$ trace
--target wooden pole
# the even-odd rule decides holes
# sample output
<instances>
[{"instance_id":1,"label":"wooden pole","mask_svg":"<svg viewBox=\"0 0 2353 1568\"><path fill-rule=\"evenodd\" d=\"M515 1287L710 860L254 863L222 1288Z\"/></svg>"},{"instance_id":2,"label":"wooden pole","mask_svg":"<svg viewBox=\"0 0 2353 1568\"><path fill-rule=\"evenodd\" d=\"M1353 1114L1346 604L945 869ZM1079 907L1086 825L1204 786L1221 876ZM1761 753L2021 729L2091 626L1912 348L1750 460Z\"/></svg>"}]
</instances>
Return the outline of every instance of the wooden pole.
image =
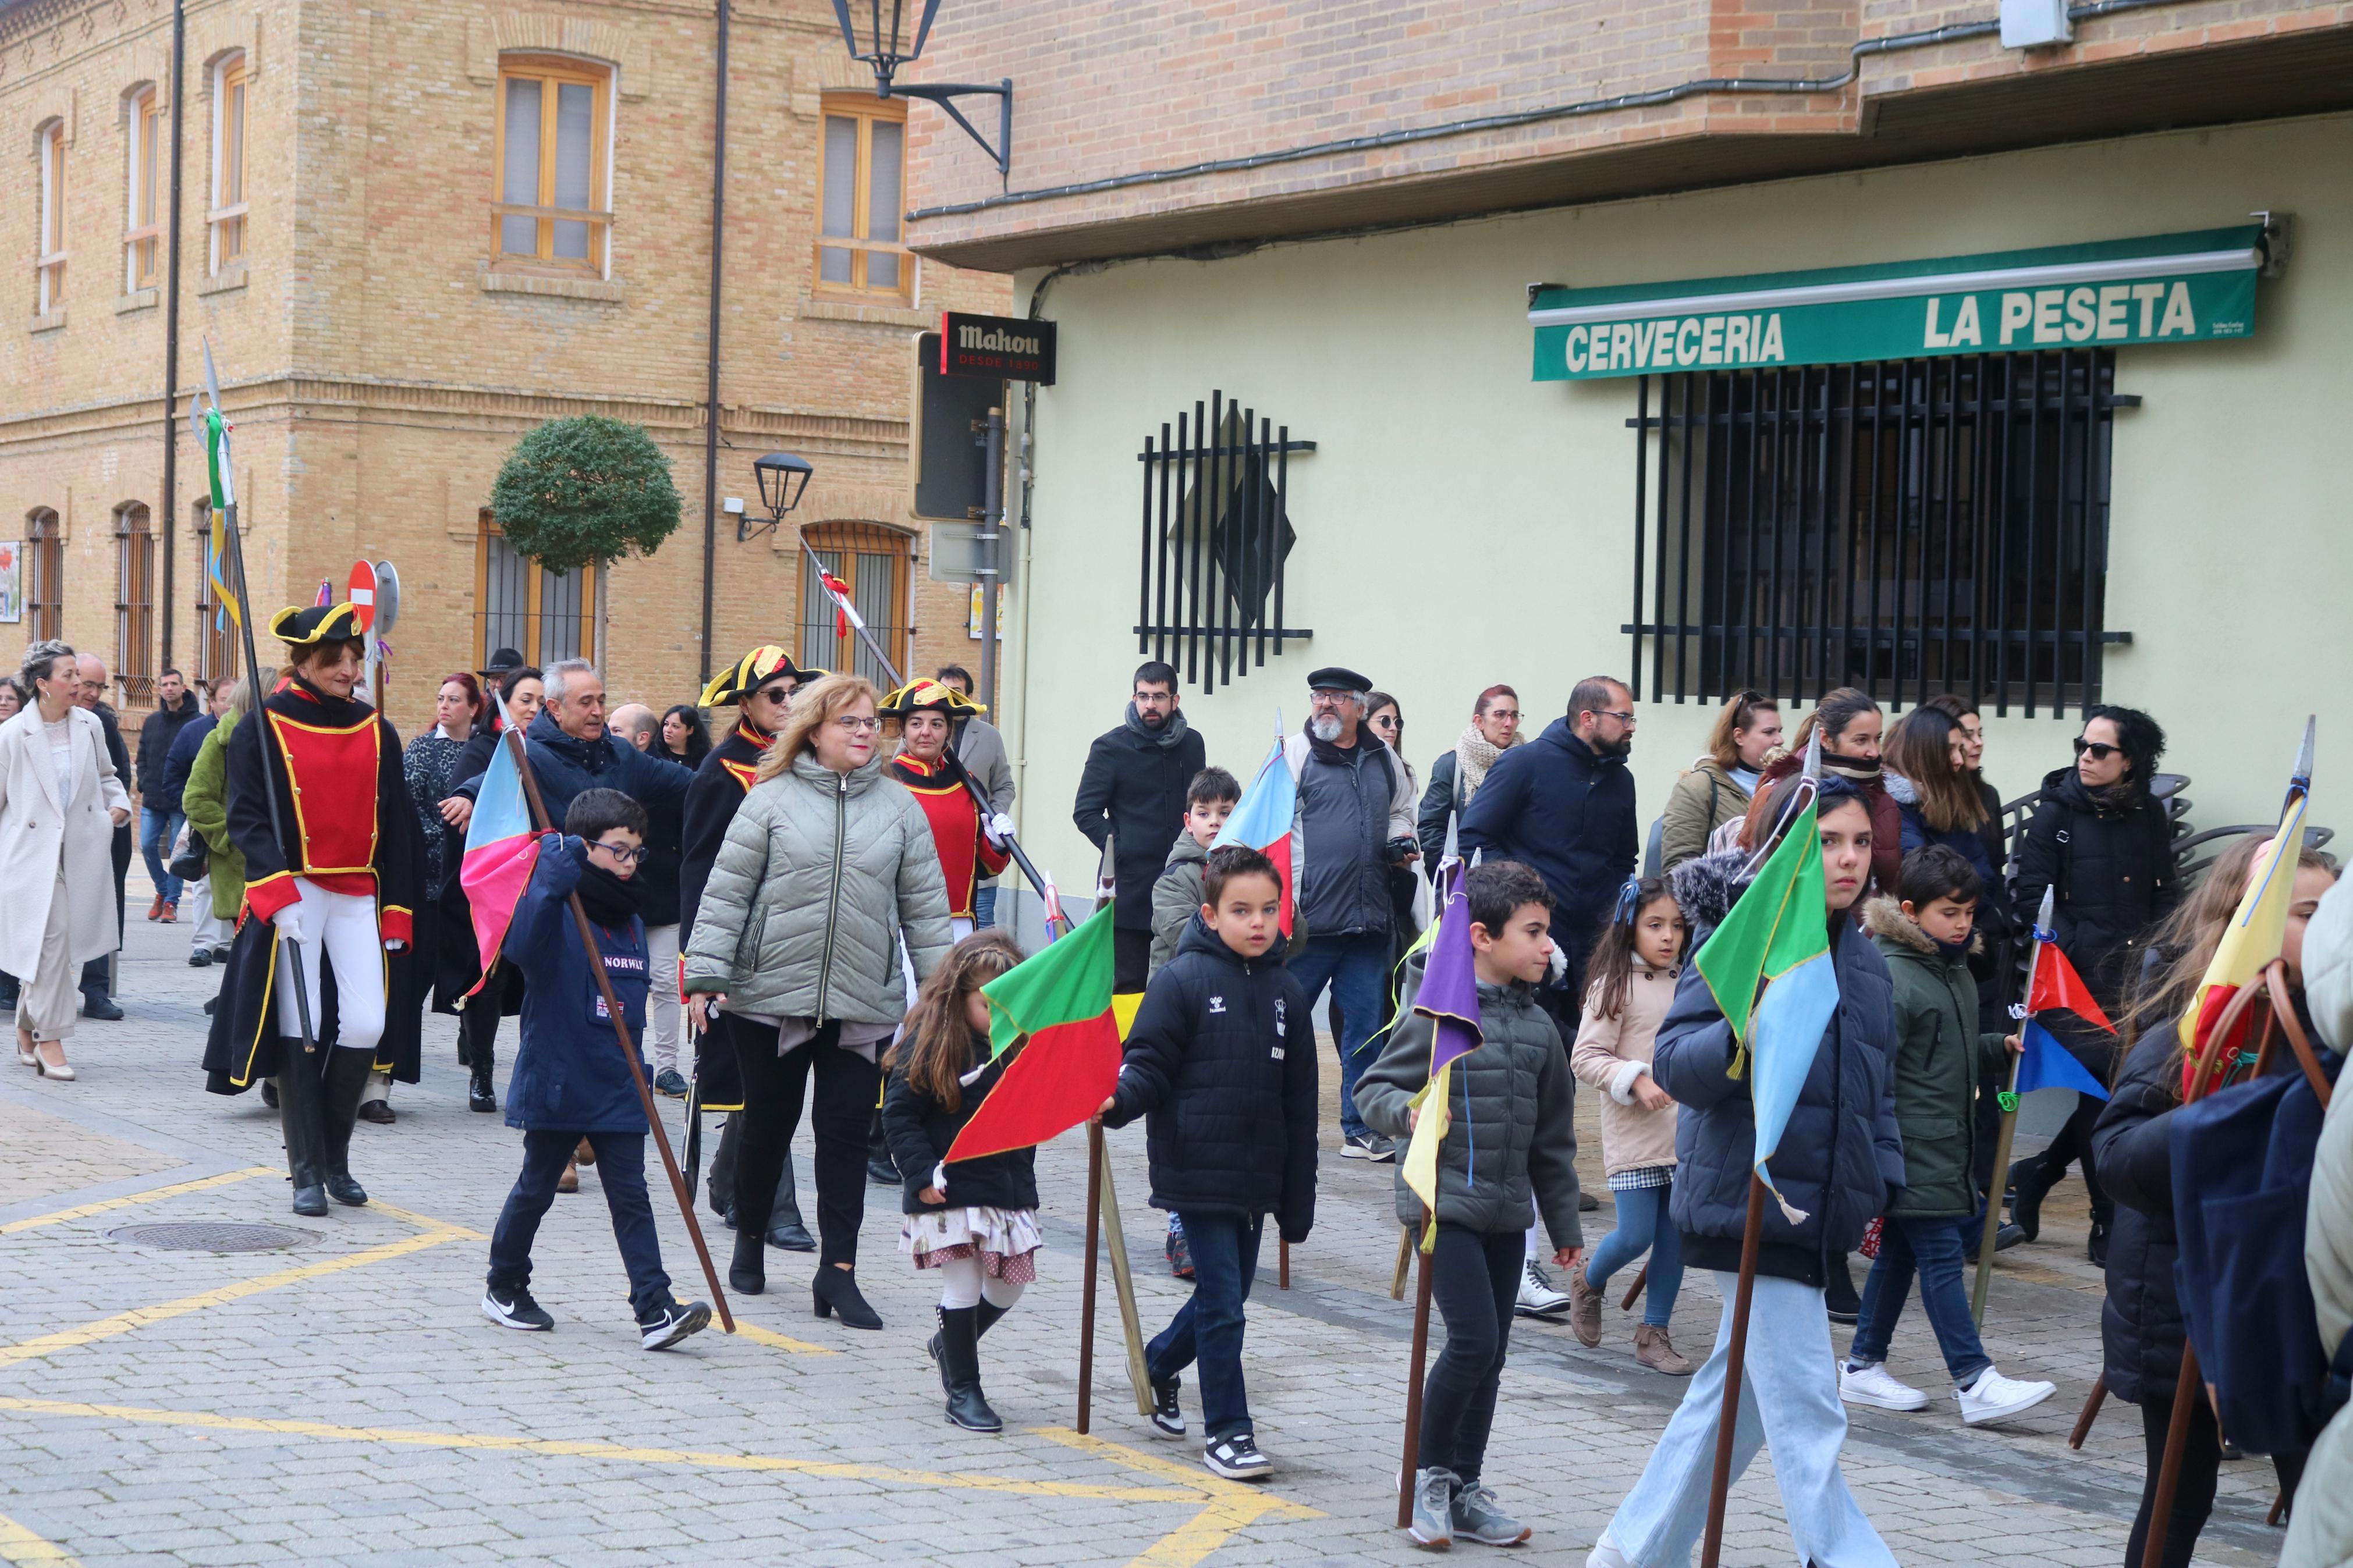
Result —
<instances>
[{"instance_id":1,"label":"wooden pole","mask_svg":"<svg viewBox=\"0 0 2353 1568\"><path fill-rule=\"evenodd\" d=\"M1971 1302L1972 1322L1981 1328L2000 1230L2002 1223L2000 1196L2010 1162L2017 1121L2017 1086L2022 1057L2013 1054L2007 1086L2001 1096L2002 1112L1986 1200Z\"/></svg>"},{"instance_id":2,"label":"wooden pole","mask_svg":"<svg viewBox=\"0 0 2353 1568\"><path fill-rule=\"evenodd\" d=\"M1101 1165L1099 1187L1114 1289L1120 1310L1131 1382L1138 1415L1148 1416L1154 1409L1130 1264L1112 1169L1106 1157Z\"/></svg>"},{"instance_id":3,"label":"wooden pole","mask_svg":"<svg viewBox=\"0 0 2353 1568\"><path fill-rule=\"evenodd\" d=\"M1621 1303L1621 1311L1630 1311L1647 1285L1648 1267L1646 1262L1624 1295Z\"/></svg>"},{"instance_id":4,"label":"wooden pole","mask_svg":"<svg viewBox=\"0 0 2353 1568\"><path fill-rule=\"evenodd\" d=\"M628 1069L712 1299L723 1332L734 1334L735 1326L659 1113L654 1100L620 1004L612 988L585 910L575 890L567 899L575 927ZM551 831L548 815L518 731L510 725L501 736L514 761L534 819L541 831Z\"/></svg>"},{"instance_id":5,"label":"wooden pole","mask_svg":"<svg viewBox=\"0 0 2353 1568\"><path fill-rule=\"evenodd\" d=\"M2080 1450L2106 1398L2107 1389L2104 1374L2094 1383L2066 1444L2070 1449Z\"/></svg>"},{"instance_id":6,"label":"wooden pole","mask_svg":"<svg viewBox=\"0 0 2353 1568\"><path fill-rule=\"evenodd\" d=\"M1398 1301L1403 1299L1412 1244L1412 1232L1411 1227L1400 1225L1399 1238L1392 1280L1391 1299Z\"/></svg>"},{"instance_id":7,"label":"wooden pole","mask_svg":"<svg viewBox=\"0 0 2353 1568\"><path fill-rule=\"evenodd\" d=\"M1722 1546L1738 1412L1745 1374L1745 1351L1761 1234L1766 1190L1763 1180L1752 1171L1738 1277L1725 1371L1725 1381L1702 1557L1703 1568L1717 1568Z\"/></svg>"},{"instance_id":8,"label":"wooden pole","mask_svg":"<svg viewBox=\"0 0 2353 1568\"><path fill-rule=\"evenodd\" d=\"M1098 1121L1088 1127L1089 1164L1085 1256L1082 1275L1076 1431L1085 1436L1091 1431L1091 1401L1101 1218L1102 1173L1104 1153L1103 1132Z\"/></svg>"},{"instance_id":9,"label":"wooden pole","mask_svg":"<svg viewBox=\"0 0 2353 1568\"><path fill-rule=\"evenodd\" d=\"M1279 1267L1278 1288L1287 1291L1290 1288L1290 1245L1286 1238L1279 1241Z\"/></svg>"},{"instance_id":10,"label":"wooden pole","mask_svg":"<svg viewBox=\"0 0 2353 1568\"><path fill-rule=\"evenodd\" d=\"M1422 1400L1427 1358L1429 1326L1432 1287L1430 1253L1419 1251L1410 1370L1408 1388L1398 1493L1398 1527L1403 1529L1410 1525L1419 1458L1419 1429L1422 1415Z\"/></svg>"}]
</instances>

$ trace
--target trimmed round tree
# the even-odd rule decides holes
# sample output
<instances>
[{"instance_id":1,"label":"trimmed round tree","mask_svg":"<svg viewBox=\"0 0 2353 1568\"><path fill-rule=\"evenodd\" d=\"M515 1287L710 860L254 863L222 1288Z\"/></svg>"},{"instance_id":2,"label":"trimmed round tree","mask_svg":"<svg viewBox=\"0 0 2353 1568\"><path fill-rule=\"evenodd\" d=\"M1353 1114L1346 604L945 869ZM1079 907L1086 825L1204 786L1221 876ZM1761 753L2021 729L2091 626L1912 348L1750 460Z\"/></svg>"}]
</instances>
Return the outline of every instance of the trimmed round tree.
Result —
<instances>
[{"instance_id":1,"label":"trimmed round tree","mask_svg":"<svg viewBox=\"0 0 2353 1568\"><path fill-rule=\"evenodd\" d=\"M491 492L491 509L500 531L516 552L552 571L567 572L628 556L651 554L679 527L681 506L668 460L644 427L607 416L586 416L547 422L521 439L503 464Z\"/></svg>"}]
</instances>

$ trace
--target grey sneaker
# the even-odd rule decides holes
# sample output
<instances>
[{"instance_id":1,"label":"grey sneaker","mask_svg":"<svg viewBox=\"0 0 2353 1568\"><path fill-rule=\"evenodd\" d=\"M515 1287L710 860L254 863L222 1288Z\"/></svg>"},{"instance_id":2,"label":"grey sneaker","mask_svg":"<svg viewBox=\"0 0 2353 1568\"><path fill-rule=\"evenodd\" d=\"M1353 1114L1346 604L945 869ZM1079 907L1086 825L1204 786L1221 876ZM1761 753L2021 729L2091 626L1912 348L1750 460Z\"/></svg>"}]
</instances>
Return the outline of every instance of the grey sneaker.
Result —
<instances>
[{"instance_id":1,"label":"grey sneaker","mask_svg":"<svg viewBox=\"0 0 2353 1568\"><path fill-rule=\"evenodd\" d=\"M1417 1469L1409 1535L1415 1543L1429 1550L1440 1551L1450 1550L1455 1534L1455 1517L1451 1504L1459 1480L1453 1471L1441 1468L1425 1468Z\"/></svg>"},{"instance_id":2,"label":"grey sneaker","mask_svg":"<svg viewBox=\"0 0 2353 1568\"><path fill-rule=\"evenodd\" d=\"M1451 1500L1451 1522L1454 1534L1478 1543L1501 1546L1517 1545L1528 1540L1533 1531L1502 1511L1492 1490L1480 1482L1473 1482L1458 1488Z\"/></svg>"},{"instance_id":3,"label":"grey sneaker","mask_svg":"<svg viewBox=\"0 0 2353 1568\"><path fill-rule=\"evenodd\" d=\"M1395 1144L1391 1140L1381 1134L1366 1131L1344 1137L1341 1152L1342 1157L1378 1163L1392 1162L1395 1158Z\"/></svg>"}]
</instances>

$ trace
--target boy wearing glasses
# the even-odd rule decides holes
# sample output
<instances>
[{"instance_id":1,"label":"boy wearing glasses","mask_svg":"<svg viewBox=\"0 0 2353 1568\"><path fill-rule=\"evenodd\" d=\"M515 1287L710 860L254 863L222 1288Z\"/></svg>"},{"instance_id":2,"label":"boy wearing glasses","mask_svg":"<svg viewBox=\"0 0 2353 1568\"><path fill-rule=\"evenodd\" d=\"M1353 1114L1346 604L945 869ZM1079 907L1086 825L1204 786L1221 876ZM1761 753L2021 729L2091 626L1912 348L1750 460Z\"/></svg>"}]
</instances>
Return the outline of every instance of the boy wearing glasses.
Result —
<instances>
[{"instance_id":1,"label":"boy wearing glasses","mask_svg":"<svg viewBox=\"0 0 2353 1568\"><path fill-rule=\"evenodd\" d=\"M524 1164L494 1229L482 1310L492 1321L512 1329L547 1331L554 1322L528 1290L532 1245L573 1151L585 1139L594 1148L615 1235L630 1282L630 1301L645 1350L667 1349L708 1325L708 1305L676 1301L664 1271L643 1172L647 1121L628 1065L617 1053L611 1017L568 907L575 892L589 920L598 962L621 1007L633 1050L639 1050L650 977L647 940L633 879L644 852L647 815L639 803L615 790L593 787L572 798L562 834L544 834L532 879L519 900L501 950L526 977L520 1047L506 1103L506 1122L524 1131Z\"/></svg>"}]
</instances>

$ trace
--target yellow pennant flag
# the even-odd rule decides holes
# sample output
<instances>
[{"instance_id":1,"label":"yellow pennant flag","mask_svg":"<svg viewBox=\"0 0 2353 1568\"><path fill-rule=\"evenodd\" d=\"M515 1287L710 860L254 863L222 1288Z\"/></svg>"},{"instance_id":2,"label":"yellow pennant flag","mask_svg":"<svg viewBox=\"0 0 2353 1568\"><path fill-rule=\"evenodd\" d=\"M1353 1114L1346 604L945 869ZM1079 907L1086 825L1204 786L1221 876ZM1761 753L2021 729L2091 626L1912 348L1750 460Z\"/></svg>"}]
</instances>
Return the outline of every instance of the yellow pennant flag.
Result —
<instances>
[{"instance_id":1,"label":"yellow pennant flag","mask_svg":"<svg viewBox=\"0 0 2353 1568\"><path fill-rule=\"evenodd\" d=\"M1420 1244L1424 1253L1434 1247L1434 1214L1439 1186L1438 1154L1451 1124L1451 1061L1440 1068L1409 1103L1422 1111L1412 1132L1401 1168L1404 1181L1425 1205L1426 1222Z\"/></svg>"},{"instance_id":2,"label":"yellow pennant flag","mask_svg":"<svg viewBox=\"0 0 2353 1568\"><path fill-rule=\"evenodd\" d=\"M2256 856L2251 867L2249 883L2207 969L2180 1021L2180 1032L2192 1058L2210 1041L2216 1022L2240 990L2256 981L2265 967L2280 956L2304 838L2314 750L2314 727L2309 720L2281 816L2272 839ZM2240 1047L2236 1040L2226 1047L2217 1064L2220 1071L2228 1072L2230 1053Z\"/></svg>"}]
</instances>

